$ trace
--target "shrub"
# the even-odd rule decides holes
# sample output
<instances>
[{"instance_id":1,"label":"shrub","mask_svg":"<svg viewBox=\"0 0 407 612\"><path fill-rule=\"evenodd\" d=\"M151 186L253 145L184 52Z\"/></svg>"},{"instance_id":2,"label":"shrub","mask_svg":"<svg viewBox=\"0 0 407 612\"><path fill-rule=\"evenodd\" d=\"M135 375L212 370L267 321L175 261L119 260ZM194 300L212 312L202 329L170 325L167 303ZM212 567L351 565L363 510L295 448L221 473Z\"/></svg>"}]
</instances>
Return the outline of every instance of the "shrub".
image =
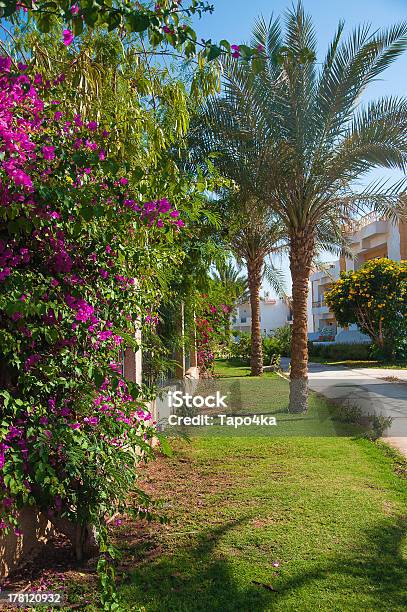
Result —
<instances>
[{"instance_id":1,"label":"shrub","mask_svg":"<svg viewBox=\"0 0 407 612\"><path fill-rule=\"evenodd\" d=\"M280 347L279 343L277 339L271 336L263 338L263 355L264 365L270 365L272 359L274 355L281 355L280 351Z\"/></svg>"},{"instance_id":2,"label":"shrub","mask_svg":"<svg viewBox=\"0 0 407 612\"><path fill-rule=\"evenodd\" d=\"M381 258L366 262L361 268L354 272L342 273L340 279L334 283L330 292L325 295L326 302L335 315L337 320L340 325L356 323L362 332L370 336L377 349L377 358L382 359L396 359L397 346L400 340L406 336L407 332L407 262L398 262L385 258Z\"/></svg>"},{"instance_id":3,"label":"shrub","mask_svg":"<svg viewBox=\"0 0 407 612\"><path fill-rule=\"evenodd\" d=\"M387 417L380 415L372 414L374 415L369 415L369 420L371 427L370 431L367 434L367 436L370 440L375 441L382 437L385 432L391 427L393 420L391 417Z\"/></svg>"},{"instance_id":4,"label":"shrub","mask_svg":"<svg viewBox=\"0 0 407 612\"><path fill-rule=\"evenodd\" d=\"M310 357L319 357L334 361L350 360L359 361L365 361L371 359L371 345L364 343L356 344L334 343L325 345L315 344L309 341L308 345Z\"/></svg>"},{"instance_id":5,"label":"shrub","mask_svg":"<svg viewBox=\"0 0 407 612\"><path fill-rule=\"evenodd\" d=\"M242 361L245 363L249 363L251 354L251 333L243 332L236 336L235 341L231 344L230 354L232 359L237 359Z\"/></svg>"},{"instance_id":6,"label":"shrub","mask_svg":"<svg viewBox=\"0 0 407 612\"><path fill-rule=\"evenodd\" d=\"M0 58L2 136L0 143L1 222L0 227L0 437L0 529L18 531L17 509L25 505L36 505L54 521L68 521L77 526L76 550L79 557L88 526L97 525L103 533L105 518L116 511L132 510L144 516L149 508L145 496L140 494L139 506L128 508L129 491L135 490L138 462L153 455L149 442L157 435L153 421L136 384L123 380L120 356L124 346L136 346L134 335L141 321L145 330L156 324L148 307L154 287L143 279L143 269L133 262L141 261L142 245L146 238L158 257L158 246L167 242L166 231L175 237L182 223L168 200L142 203L117 164L109 164L109 133L95 122L86 123L78 116L70 117L44 103L26 73L11 73L11 58Z\"/></svg>"},{"instance_id":7,"label":"shrub","mask_svg":"<svg viewBox=\"0 0 407 612\"><path fill-rule=\"evenodd\" d=\"M210 296L204 295L200 297L203 300L202 311L196 318L197 346L197 355L201 376L213 376L215 358L228 350L229 336L229 323L231 306L223 303L215 305L207 301Z\"/></svg>"},{"instance_id":8,"label":"shrub","mask_svg":"<svg viewBox=\"0 0 407 612\"><path fill-rule=\"evenodd\" d=\"M291 331L291 326L287 325L276 330L269 336L263 337L262 341L263 353L263 359L264 365L270 365L273 357L290 357ZM230 352L231 358L238 359L246 363L250 363L251 349L251 334L247 332L235 333L235 342L233 342Z\"/></svg>"},{"instance_id":9,"label":"shrub","mask_svg":"<svg viewBox=\"0 0 407 612\"><path fill-rule=\"evenodd\" d=\"M363 413L360 407L352 404L348 401L338 405L337 409L336 408L333 419L343 423L363 424Z\"/></svg>"},{"instance_id":10,"label":"shrub","mask_svg":"<svg viewBox=\"0 0 407 612\"><path fill-rule=\"evenodd\" d=\"M273 332L272 337L277 343L277 351L281 356L286 357L290 357L291 347L292 325L286 325L280 328L279 328Z\"/></svg>"},{"instance_id":11,"label":"shrub","mask_svg":"<svg viewBox=\"0 0 407 612\"><path fill-rule=\"evenodd\" d=\"M286 325L277 329L269 336L263 338L263 345L264 365L270 365L273 356L277 355L281 357L290 357L291 335L291 325Z\"/></svg>"}]
</instances>

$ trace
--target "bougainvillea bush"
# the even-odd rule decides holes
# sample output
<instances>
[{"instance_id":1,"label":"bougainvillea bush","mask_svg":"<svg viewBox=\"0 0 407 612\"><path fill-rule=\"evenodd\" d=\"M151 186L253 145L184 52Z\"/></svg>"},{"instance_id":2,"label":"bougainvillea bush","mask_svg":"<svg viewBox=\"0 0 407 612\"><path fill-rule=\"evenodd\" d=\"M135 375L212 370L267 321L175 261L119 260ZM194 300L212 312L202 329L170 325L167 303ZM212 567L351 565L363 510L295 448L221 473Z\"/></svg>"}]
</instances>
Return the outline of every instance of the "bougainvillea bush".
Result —
<instances>
[{"instance_id":1,"label":"bougainvillea bush","mask_svg":"<svg viewBox=\"0 0 407 612\"><path fill-rule=\"evenodd\" d=\"M230 341L230 314L232 309L231 305L224 303L214 305L210 299L210 295L202 295L201 311L196 317L197 362L200 369L200 375L203 377L212 377L214 373L214 363L216 358L221 356L228 348Z\"/></svg>"},{"instance_id":2,"label":"bougainvillea bush","mask_svg":"<svg viewBox=\"0 0 407 612\"><path fill-rule=\"evenodd\" d=\"M165 198L143 203L139 194L131 194L129 181L109 159L109 133L95 121L85 121L79 116L68 116L59 111L57 99L44 102L42 76L27 77L25 65L16 66L6 57L0 59L0 398L1 406L0 437L0 528L18 531L17 508L31 503L47 513L51 520L64 519L78 526L82 541L88 525L102 526L106 517L126 508L129 492L136 487L136 464L152 455L150 442L155 435L153 419L140 398L140 389L122 377L121 354L125 346L135 346L136 327L151 324L151 289L144 291L144 279L140 272L141 248L153 259L156 246L177 235L183 225L178 212ZM135 511L148 512L147 503L141 498Z\"/></svg>"}]
</instances>

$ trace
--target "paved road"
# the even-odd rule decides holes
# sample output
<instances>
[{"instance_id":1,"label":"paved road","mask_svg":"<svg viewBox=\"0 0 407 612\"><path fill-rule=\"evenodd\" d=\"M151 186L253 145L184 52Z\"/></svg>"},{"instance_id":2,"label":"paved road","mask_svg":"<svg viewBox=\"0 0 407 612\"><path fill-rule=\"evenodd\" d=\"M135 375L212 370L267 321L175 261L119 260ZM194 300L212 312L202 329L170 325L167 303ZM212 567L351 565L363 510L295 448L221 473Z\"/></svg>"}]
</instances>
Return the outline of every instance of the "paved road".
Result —
<instances>
[{"instance_id":1,"label":"paved road","mask_svg":"<svg viewBox=\"0 0 407 612\"><path fill-rule=\"evenodd\" d=\"M392 425L387 431L385 437L407 455L407 370L382 369L370 368L353 369L344 367L331 366L314 363L309 363L309 387L331 399L347 402L351 405L358 405L365 414L380 414L393 419ZM289 360L285 358L282 362L283 369L288 369ZM394 379L399 379L399 383Z\"/></svg>"}]
</instances>

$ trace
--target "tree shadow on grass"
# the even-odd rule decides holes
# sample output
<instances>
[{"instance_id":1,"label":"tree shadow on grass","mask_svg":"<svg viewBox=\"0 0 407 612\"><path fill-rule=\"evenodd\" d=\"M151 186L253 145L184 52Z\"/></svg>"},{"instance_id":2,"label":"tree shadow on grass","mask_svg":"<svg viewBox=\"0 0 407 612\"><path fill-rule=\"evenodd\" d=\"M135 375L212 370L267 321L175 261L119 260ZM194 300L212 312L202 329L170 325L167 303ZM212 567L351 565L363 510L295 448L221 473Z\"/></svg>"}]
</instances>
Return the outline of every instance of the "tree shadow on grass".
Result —
<instances>
[{"instance_id":1,"label":"tree shadow on grass","mask_svg":"<svg viewBox=\"0 0 407 612\"><path fill-rule=\"evenodd\" d=\"M368 611L399 611L406 610L407 562L400 549L407 530L407 518L401 518L396 522L390 519L363 533L353 549L347 548L344 553L329 560L324 559L312 561L310 569L289 575L289 558L286 568L282 567L282 576L271 579L273 590L267 590L268 584L263 585L264 569L259 568L259 585L252 584L251 580L256 579L255 572L247 576L247 585L243 588L244 578L237 583L227 559L215 551L216 546L227 532L245 522L244 518L213 529L209 529L199 536L198 543L187 545L147 563L142 563L132 575L130 584L122 589L122 595L130 609L145 605L148 612L236 612L260 612L284 610L309 610L317 608L327 612L333 609L352 609L352 601L358 606L358 601L368 602ZM357 593L357 598L347 602L352 593ZM324 592L328 598L324 603Z\"/></svg>"},{"instance_id":2,"label":"tree shadow on grass","mask_svg":"<svg viewBox=\"0 0 407 612\"><path fill-rule=\"evenodd\" d=\"M164 554L159 558L147 564L143 563L131 576L131 583L122 589L122 595L128 606L134 608L145 605L148 612L212 612L223 611L228 612L265 610L270 608L272 594L263 587L252 585L244 589L237 585L231 573L228 561L214 550L224 535L230 530L245 522L245 518L211 529L199 535L198 542L178 549L173 553Z\"/></svg>"},{"instance_id":3,"label":"tree shadow on grass","mask_svg":"<svg viewBox=\"0 0 407 612\"><path fill-rule=\"evenodd\" d=\"M278 594L273 605L269 610L277 610L286 596L292 597L293 593L305 587L312 588L312 583L318 581L323 583L323 590L329 593L331 603L335 596L339 599L336 609L340 609L339 602L343 604L349 591L354 591L370 600L369 607L364 609L371 611L401 611L407 609L407 558L401 549L407 532L407 517L399 517L395 522L393 518L383 522L372 529L366 530L355 544L352 555L347 551L343 555L335 556L330 562L321 564L316 561L316 567L310 571L298 572L288 579L282 579L277 586ZM328 603L326 610L333 608ZM323 604L320 598L319 603Z\"/></svg>"}]
</instances>

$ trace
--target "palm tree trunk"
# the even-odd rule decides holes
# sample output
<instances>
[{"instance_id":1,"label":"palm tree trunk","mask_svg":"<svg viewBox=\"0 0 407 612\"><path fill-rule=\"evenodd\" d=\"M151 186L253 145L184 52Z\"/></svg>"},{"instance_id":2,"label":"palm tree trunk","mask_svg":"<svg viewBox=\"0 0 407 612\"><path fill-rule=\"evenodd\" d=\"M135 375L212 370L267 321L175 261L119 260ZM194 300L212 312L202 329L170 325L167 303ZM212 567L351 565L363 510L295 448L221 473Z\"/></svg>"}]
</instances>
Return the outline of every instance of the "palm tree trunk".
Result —
<instances>
[{"instance_id":1,"label":"palm tree trunk","mask_svg":"<svg viewBox=\"0 0 407 612\"><path fill-rule=\"evenodd\" d=\"M292 305L293 317L291 351L290 389L289 412L298 413L306 411L308 406L308 315L307 311L308 295L308 286L314 247L314 241L303 232L299 233L291 238L290 265L292 280Z\"/></svg>"},{"instance_id":2,"label":"palm tree trunk","mask_svg":"<svg viewBox=\"0 0 407 612\"><path fill-rule=\"evenodd\" d=\"M263 265L264 261L262 257L256 259L247 261L248 281L250 295L251 311L251 359L250 363L251 369L251 376L261 376L263 373L263 358L260 315L260 293Z\"/></svg>"}]
</instances>

